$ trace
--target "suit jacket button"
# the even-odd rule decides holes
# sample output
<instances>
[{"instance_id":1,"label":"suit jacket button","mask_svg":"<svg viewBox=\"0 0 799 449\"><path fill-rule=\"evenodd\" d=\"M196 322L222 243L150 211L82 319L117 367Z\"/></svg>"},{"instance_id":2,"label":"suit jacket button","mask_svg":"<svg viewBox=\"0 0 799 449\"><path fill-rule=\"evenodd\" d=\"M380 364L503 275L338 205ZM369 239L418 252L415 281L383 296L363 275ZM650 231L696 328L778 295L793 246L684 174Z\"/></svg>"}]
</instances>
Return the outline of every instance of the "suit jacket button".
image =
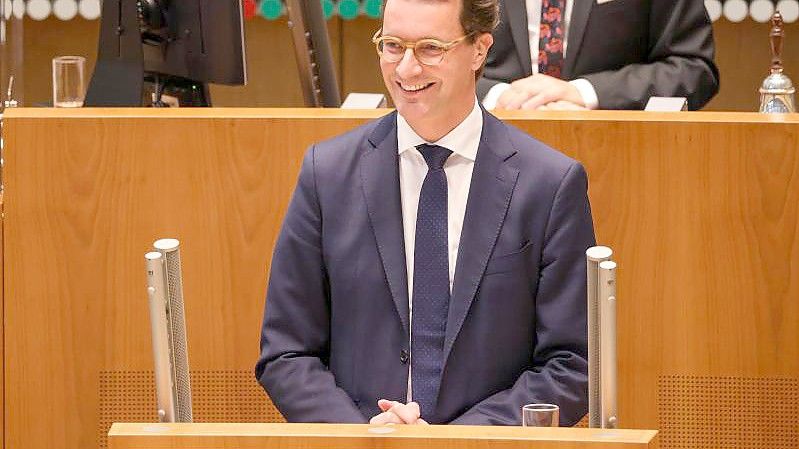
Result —
<instances>
[{"instance_id":1,"label":"suit jacket button","mask_svg":"<svg viewBox=\"0 0 799 449\"><path fill-rule=\"evenodd\" d=\"M409 354L407 350L403 349L402 351L401 349L400 360L402 364L407 364L409 359Z\"/></svg>"}]
</instances>

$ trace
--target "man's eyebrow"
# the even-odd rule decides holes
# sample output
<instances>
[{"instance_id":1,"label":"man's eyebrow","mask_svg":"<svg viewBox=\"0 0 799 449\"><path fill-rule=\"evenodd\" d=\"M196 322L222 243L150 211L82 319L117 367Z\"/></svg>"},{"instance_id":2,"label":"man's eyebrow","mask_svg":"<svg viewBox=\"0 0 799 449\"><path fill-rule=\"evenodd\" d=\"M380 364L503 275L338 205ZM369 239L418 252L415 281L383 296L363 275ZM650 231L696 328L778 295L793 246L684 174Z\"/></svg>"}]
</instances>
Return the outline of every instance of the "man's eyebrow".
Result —
<instances>
[{"instance_id":1,"label":"man's eyebrow","mask_svg":"<svg viewBox=\"0 0 799 449\"><path fill-rule=\"evenodd\" d=\"M424 36L417 39L408 39L398 35L385 32L381 32L381 36L387 36L397 38L402 40L406 42L416 42L424 40L433 40L445 43L451 41L448 39L444 39L439 37L431 36Z\"/></svg>"}]
</instances>

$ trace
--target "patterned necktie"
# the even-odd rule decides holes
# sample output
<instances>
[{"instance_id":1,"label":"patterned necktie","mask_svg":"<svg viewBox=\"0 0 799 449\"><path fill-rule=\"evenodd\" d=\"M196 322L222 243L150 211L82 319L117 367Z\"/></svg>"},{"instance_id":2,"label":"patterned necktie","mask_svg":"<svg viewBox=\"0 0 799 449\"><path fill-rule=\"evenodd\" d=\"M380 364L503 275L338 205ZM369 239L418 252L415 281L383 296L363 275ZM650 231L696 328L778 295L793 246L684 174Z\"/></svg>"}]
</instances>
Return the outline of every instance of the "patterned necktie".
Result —
<instances>
[{"instance_id":1,"label":"patterned necktie","mask_svg":"<svg viewBox=\"0 0 799 449\"><path fill-rule=\"evenodd\" d=\"M563 47L564 43L563 16L565 5L565 0L542 0L542 11L540 29L539 52L539 73L544 74L558 78L561 78L561 74L564 56Z\"/></svg>"},{"instance_id":2,"label":"patterned necktie","mask_svg":"<svg viewBox=\"0 0 799 449\"><path fill-rule=\"evenodd\" d=\"M427 161L428 171L421 189L417 215L414 257L411 336L411 363L412 399L419 403L422 417L430 420L435 410L443 366L443 351L450 294L449 285L447 180L442 166L452 152L444 147L424 144L417 147Z\"/></svg>"}]
</instances>

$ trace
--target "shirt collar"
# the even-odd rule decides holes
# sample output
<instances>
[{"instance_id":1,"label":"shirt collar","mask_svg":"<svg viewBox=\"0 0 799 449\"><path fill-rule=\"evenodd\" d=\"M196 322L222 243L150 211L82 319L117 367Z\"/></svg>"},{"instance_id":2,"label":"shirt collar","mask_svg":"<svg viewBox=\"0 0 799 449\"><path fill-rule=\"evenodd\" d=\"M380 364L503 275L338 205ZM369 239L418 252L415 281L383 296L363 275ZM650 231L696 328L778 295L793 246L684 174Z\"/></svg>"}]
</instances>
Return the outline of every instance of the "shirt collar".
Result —
<instances>
[{"instance_id":1,"label":"shirt collar","mask_svg":"<svg viewBox=\"0 0 799 449\"><path fill-rule=\"evenodd\" d=\"M437 145L448 149L461 156L475 162L483 125L483 114L475 97L474 107L464 120L450 132L436 142L428 142L418 135L401 115L397 113L397 127L398 149L399 154L425 143Z\"/></svg>"}]
</instances>

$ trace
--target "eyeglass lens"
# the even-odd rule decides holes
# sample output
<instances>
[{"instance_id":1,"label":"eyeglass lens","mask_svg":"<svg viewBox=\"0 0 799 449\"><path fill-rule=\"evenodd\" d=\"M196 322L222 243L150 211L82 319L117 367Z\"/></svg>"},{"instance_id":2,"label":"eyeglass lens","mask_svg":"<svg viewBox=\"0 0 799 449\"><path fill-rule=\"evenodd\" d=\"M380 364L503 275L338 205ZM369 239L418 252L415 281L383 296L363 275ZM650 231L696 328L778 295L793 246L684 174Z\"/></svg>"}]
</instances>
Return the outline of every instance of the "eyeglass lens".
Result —
<instances>
[{"instance_id":1,"label":"eyeglass lens","mask_svg":"<svg viewBox=\"0 0 799 449\"><path fill-rule=\"evenodd\" d=\"M428 65L435 65L440 63L446 51L445 46L432 42L420 42L413 48L416 58L422 63ZM403 57L407 47L404 43L398 40L390 39L384 39L380 43L378 48L387 62L399 62Z\"/></svg>"}]
</instances>

